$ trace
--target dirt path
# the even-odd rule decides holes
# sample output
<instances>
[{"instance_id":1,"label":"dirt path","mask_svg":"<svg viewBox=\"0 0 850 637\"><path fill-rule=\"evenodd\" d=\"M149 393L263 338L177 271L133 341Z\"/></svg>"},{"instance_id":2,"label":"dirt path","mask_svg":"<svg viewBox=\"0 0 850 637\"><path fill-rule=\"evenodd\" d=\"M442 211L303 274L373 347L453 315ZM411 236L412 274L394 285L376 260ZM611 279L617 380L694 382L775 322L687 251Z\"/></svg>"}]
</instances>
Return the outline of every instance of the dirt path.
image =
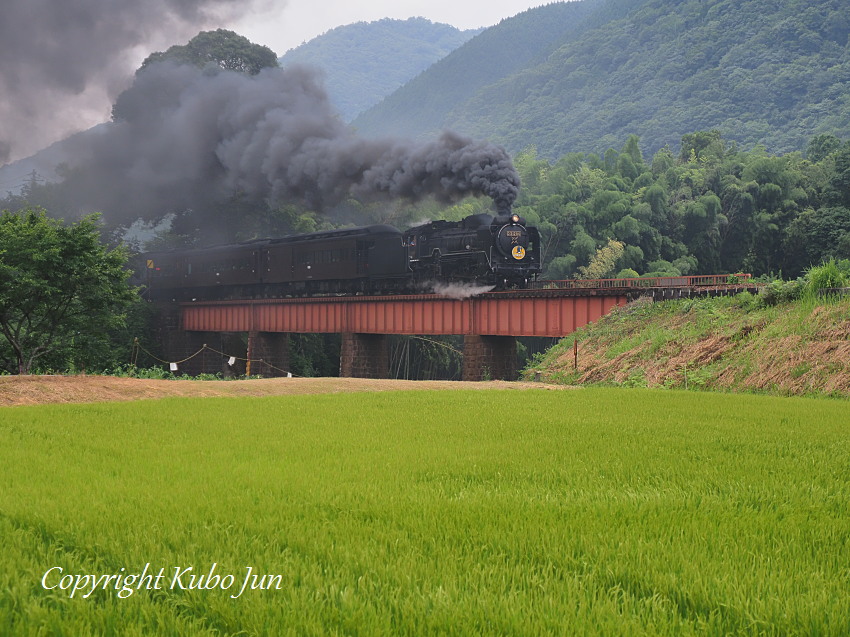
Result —
<instances>
[{"instance_id":1,"label":"dirt path","mask_svg":"<svg viewBox=\"0 0 850 637\"><path fill-rule=\"evenodd\" d=\"M558 386L538 383L494 381L481 382L380 380L352 378L283 378L230 381L155 380L80 375L76 376L0 376L0 407L53 403L77 403L111 401L125 401L171 397L256 396L402 390L510 389L563 389Z\"/></svg>"}]
</instances>

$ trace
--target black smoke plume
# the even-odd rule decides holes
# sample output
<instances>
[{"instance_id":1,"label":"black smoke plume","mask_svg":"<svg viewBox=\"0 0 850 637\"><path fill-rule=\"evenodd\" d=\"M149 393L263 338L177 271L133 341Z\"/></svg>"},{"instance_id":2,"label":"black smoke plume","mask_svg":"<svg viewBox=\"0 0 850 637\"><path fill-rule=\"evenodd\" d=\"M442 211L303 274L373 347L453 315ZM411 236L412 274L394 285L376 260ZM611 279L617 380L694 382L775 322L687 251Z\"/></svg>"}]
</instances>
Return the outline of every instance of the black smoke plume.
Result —
<instances>
[{"instance_id":1,"label":"black smoke plume","mask_svg":"<svg viewBox=\"0 0 850 637\"><path fill-rule=\"evenodd\" d=\"M447 132L433 142L420 144L392 139L372 140L359 137L336 115L315 72L309 68L266 69L254 76L228 71L199 70L194 67L166 62L151 65L138 74L133 85L120 96L115 105L116 121L74 151L81 163L77 185L80 197L87 196L89 206L102 210L111 223L127 223L138 217L149 219L186 209L201 210L236 193L260 201L302 201L319 210L353 197L363 200L379 198L404 198L415 200L429 195L450 203L470 194L492 197L498 210L508 211L517 196L520 180L505 149Z\"/></svg>"},{"instance_id":2,"label":"black smoke plume","mask_svg":"<svg viewBox=\"0 0 850 637\"><path fill-rule=\"evenodd\" d=\"M3 0L0 12L0 164L10 158L19 158L108 117L109 107L116 96L127 87L141 58L138 47L168 44L197 32L201 28L242 14L258 2L239 0Z\"/></svg>"}]
</instances>

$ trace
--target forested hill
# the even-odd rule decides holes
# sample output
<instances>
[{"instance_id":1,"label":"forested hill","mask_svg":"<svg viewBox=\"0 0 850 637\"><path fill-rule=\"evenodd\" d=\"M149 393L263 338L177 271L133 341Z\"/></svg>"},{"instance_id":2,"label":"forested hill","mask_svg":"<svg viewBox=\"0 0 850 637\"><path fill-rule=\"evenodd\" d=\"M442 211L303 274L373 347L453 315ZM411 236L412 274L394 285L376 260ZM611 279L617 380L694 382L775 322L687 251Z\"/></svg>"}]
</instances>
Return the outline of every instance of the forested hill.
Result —
<instances>
[{"instance_id":1,"label":"forested hill","mask_svg":"<svg viewBox=\"0 0 850 637\"><path fill-rule=\"evenodd\" d=\"M584 0L567 3L555 3L526 11L486 30L435 64L376 106L361 114L353 123L361 133L378 135L387 133L410 137L428 135L452 123L447 118L449 111L464 104L482 90L516 72L520 72L543 59L567 35L576 30L603 0Z\"/></svg>"},{"instance_id":2,"label":"forested hill","mask_svg":"<svg viewBox=\"0 0 850 637\"><path fill-rule=\"evenodd\" d=\"M435 23L423 18L411 18L407 20L382 19L374 22L361 22L335 28L286 53L278 60L283 67L293 63L307 63L321 68L326 74L326 86L333 103L347 121L376 103L428 67L477 34L480 30L461 31L450 25Z\"/></svg>"},{"instance_id":3,"label":"forested hill","mask_svg":"<svg viewBox=\"0 0 850 637\"><path fill-rule=\"evenodd\" d=\"M843 137L850 135L850 14L845 0L632 0L584 0L566 5L552 5L532 10L483 33L358 119L354 125L368 133L376 132L376 125L413 136L430 134L443 125L505 144L513 152L534 144L541 155L556 158L570 151L597 151L620 146L630 133L639 135L643 149L652 152L668 143L676 149L683 135L698 130L719 129L725 138L748 148L760 143L774 153L802 150L814 135L828 133ZM537 23L534 17L545 13L553 23L559 15L563 20L560 37L539 48L551 51L549 55L525 60L520 67L508 68L496 79L489 64L482 71L488 80L459 101L455 92L442 97L442 87L466 84L480 62L472 56L473 44L487 36L499 39L492 47L523 50ZM428 115L406 106L428 102Z\"/></svg>"}]
</instances>

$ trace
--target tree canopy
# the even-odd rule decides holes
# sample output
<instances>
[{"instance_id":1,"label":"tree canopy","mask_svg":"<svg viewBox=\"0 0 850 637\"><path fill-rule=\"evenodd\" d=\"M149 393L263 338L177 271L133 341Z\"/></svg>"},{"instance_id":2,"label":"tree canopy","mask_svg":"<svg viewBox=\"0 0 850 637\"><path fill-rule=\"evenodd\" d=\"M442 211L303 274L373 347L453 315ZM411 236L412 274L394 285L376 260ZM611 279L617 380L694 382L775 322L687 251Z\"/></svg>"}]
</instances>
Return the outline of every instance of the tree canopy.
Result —
<instances>
[{"instance_id":1,"label":"tree canopy","mask_svg":"<svg viewBox=\"0 0 850 637\"><path fill-rule=\"evenodd\" d=\"M210 64L222 69L255 75L265 68L278 66L277 56L270 48L253 43L245 37L223 28L212 31L201 32L184 45L175 45L163 52L153 52L143 62L139 71L154 63L168 60L184 64L190 64L203 68Z\"/></svg>"},{"instance_id":2,"label":"tree canopy","mask_svg":"<svg viewBox=\"0 0 850 637\"><path fill-rule=\"evenodd\" d=\"M15 213L4 211L0 216L0 347L0 355L6 359L4 366L22 374L28 374L39 359L71 343L93 342L107 338L107 333L124 321L126 308L138 295L128 283L127 254L123 248L110 249L101 243L97 215L91 215L70 226L46 216L45 210L29 208Z\"/></svg>"},{"instance_id":3,"label":"tree canopy","mask_svg":"<svg viewBox=\"0 0 850 637\"><path fill-rule=\"evenodd\" d=\"M569 153L556 161L540 158L533 146L514 157L523 184L514 210L540 229L545 277L552 279L580 277L598 265L601 254L614 254L613 265L603 268L608 275L685 275L744 272L793 278L829 259L850 259L850 142L822 135L811 140L811 158L796 152L780 155L769 155L762 146L744 152L715 130L687 133L682 140L682 153L674 154L667 146L644 160L637 136L630 136L620 151L610 148L601 156L593 153ZM453 219L483 211L481 202L465 202L442 213ZM622 243L622 250L611 252L612 242Z\"/></svg>"}]
</instances>

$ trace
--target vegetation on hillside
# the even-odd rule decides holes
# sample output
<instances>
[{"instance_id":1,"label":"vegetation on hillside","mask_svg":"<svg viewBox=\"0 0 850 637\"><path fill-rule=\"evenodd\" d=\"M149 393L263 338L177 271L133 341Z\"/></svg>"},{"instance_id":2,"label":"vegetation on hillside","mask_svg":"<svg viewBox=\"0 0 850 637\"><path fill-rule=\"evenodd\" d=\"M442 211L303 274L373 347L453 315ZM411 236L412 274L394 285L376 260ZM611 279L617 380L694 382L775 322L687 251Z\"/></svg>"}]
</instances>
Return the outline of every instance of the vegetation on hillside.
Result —
<instances>
[{"instance_id":1,"label":"vegetation on hillside","mask_svg":"<svg viewBox=\"0 0 850 637\"><path fill-rule=\"evenodd\" d=\"M774 154L802 150L808 139L822 132L849 137L850 21L844 0L774 2L770 0L642 0L638 2L595 2L576 28L572 15L556 13L546 6L514 19L518 30L533 29L535 12L547 10L551 20L561 19L562 34L557 43L544 40L537 45L538 55L523 59L521 66L504 69L484 56L476 56L470 46L484 36L500 38L503 31L489 30L354 122L362 131L377 132L381 129L425 135L444 125L498 141L515 153L533 143L543 157L554 158L577 150L602 152L634 132L651 152L676 143L688 131L714 129L745 147L762 144ZM488 81L476 84L460 98L445 86L467 86L470 72L475 69ZM512 51L514 40L504 39L493 45ZM427 102L428 114L410 106Z\"/></svg>"},{"instance_id":2,"label":"vegetation on hillside","mask_svg":"<svg viewBox=\"0 0 850 637\"><path fill-rule=\"evenodd\" d=\"M307 64L319 67L325 73L325 83L331 101L347 122L388 95L477 34L480 30L461 30L446 24L435 23L423 18L411 18L406 20L384 19L370 23L360 22L335 28L289 51L278 59L282 67L292 64Z\"/></svg>"},{"instance_id":3,"label":"vegetation on hillside","mask_svg":"<svg viewBox=\"0 0 850 637\"><path fill-rule=\"evenodd\" d=\"M673 275L748 272L758 276L771 274L794 278L825 260L850 257L850 143L827 134L812 139L804 156L796 152L774 157L759 146L747 152L724 140L718 131L703 131L684 135L678 155L665 146L650 158L644 158L637 136L630 136L619 152L610 148L604 155L571 153L554 162L539 158L533 147L514 157L523 182L514 210L540 229L546 278L557 279L578 276L600 249L612 239L624 243L623 252L604 276ZM486 203L469 199L445 212L452 219L483 210Z\"/></svg>"},{"instance_id":4,"label":"vegetation on hillside","mask_svg":"<svg viewBox=\"0 0 850 637\"><path fill-rule=\"evenodd\" d=\"M557 344L544 354L536 356L523 373L524 378L571 384L610 384L637 387L655 387L764 392L799 395L832 395L850 397L850 297L827 293L823 289L845 287L850 279L850 260L812 268L805 277L789 282L775 281L761 289L757 297L744 292L734 297L700 298L653 303L643 298L617 309ZM577 341L578 357L573 351Z\"/></svg>"},{"instance_id":5,"label":"vegetation on hillside","mask_svg":"<svg viewBox=\"0 0 850 637\"><path fill-rule=\"evenodd\" d=\"M600 0L583 0L564 3L558 2L528 10L487 29L410 81L401 89L390 94L377 106L364 112L354 120L353 125L364 134L377 136L391 134L407 137L432 136L442 128L451 127L452 121L446 116L449 110L464 103L482 89L515 72L519 72L542 59L551 48L557 46L561 39L578 30ZM496 114L490 111L488 118Z\"/></svg>"}]
</instances>

